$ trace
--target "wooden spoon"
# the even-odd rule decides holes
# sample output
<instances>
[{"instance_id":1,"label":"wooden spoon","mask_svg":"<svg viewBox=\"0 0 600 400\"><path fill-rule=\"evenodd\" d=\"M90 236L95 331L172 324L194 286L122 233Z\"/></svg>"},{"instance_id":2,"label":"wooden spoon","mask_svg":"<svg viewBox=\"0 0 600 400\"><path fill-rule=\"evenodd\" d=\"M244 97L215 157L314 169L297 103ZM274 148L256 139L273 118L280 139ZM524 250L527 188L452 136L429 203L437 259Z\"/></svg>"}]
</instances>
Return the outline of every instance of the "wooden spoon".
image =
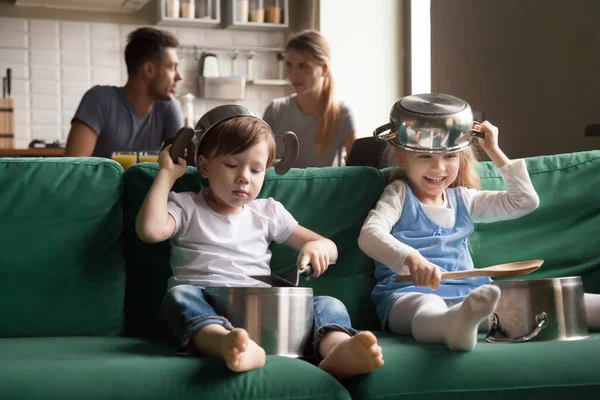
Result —
<instances>
[{"instance_id":1,"label":"wooden spoon","mask_svg":"<svg viewBox=\"0 0 600 400\"><path fill-rule=\"evenodd\" d=\"M447 272L442 273L441 280L447 280L478 277L485 277L498 278L513 277L525 275L535 271L543 264L544 260L528 260L530 261L515 262L482 268L463 271ZM401 283L413 281L411 275L400 275L396 277L396 281Z\"/></svg>"}]
</instances>

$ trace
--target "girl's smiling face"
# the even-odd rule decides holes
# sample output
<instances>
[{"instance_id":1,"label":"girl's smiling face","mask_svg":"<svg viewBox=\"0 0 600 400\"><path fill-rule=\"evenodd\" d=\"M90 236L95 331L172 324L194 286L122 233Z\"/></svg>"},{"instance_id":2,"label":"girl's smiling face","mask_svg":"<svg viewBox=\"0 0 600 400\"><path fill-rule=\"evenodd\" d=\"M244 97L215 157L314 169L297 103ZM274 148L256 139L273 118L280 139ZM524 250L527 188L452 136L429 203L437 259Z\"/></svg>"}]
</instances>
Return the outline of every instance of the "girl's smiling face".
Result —
<instances>
[{"instance_id":1,"label":"girl's smiling face","mask_svg":"<svg viewBox=\"0 0 600 400\"><path fill-rule=\"evenodd\" d=\"M460 165L460 159L458 153L444 154L427 154L419 153L396 149L397 164L405 173L412 191L422 203L437 205L442 204L444 191L457 179Z\"/></svg>"}]
</instances>

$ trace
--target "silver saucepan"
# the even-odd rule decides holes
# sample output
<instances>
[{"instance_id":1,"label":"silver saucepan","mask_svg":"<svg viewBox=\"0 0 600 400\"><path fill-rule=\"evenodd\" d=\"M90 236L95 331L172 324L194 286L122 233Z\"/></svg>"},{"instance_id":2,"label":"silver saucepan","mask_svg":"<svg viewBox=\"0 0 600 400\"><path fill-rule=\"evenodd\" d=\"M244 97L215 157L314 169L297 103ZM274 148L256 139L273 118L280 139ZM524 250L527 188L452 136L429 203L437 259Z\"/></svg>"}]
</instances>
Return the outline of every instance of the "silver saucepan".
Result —
<instances>
[{"instance_id":1,"label":"silver saucepan","mask_svg":"<svg viewBox=\"0 0 600 400\"><path fill-rule=\"evenodd\" d=\"M486 340L493 343L513 343L533 341L558 341L579 340L589 337L587 319L584 301L584 291L581 276L557 278L493 282L501 291L501 296L494 313L490 319L490 328Z\"/></svg>"},{"instance_id":2,"label":"silver saucepan","mask_svg":"<svg viewBox=\"0 0 600 400\"><path fill-rule=\"evenodd\" d=\"M214 108L204 114L197 123L194 129L190 127L183 127L177 133L173 141L171 149L171 157L173 162L177 162L178 157L184 157L186 148L193 156L190 161L196 162L201 141L207 133L220 123L233 118L240 117L250 117L266 123L247 108L243 106L234 104L226 104ZM289 131L281 136L284 147L284 156L280 159L274 161L274 169L277 174L282 175L288 172L295 162L298 156L299 149L299 145L297 137L293 132Z\"/></svg>"},{"instance_id":3,"label":"silver saucepan","mask_svg":"<svg viewBox=\"0 0 600 400\"><path fill-rule=\"evenodd\" d=\"M295 358L306 356L305 350L310 342L313 323L313 288L301 287L210 287L205 290L211 304L217 313L226 317L234 326L246 329L251 339L261 346L265 351L267 355L275 355Z\"/></svg>"},{"instance_id":4,"label":"silver saucepan","mask_svg":"<svg viewBox=\"0 0 600 400\"><path fill-rule=\"evenodd\" d=\"M407 96L400 99L393 106L390 113L390 122L375 129L373 135L380 140L384 140L397 147L416 152L435 154L449 153L461 151L472 143L474 137L484 138L484 132L473 129L474 123L472 109L467 102L451 95L436 93L426 93Z\"/></svg>"}]
</instances>

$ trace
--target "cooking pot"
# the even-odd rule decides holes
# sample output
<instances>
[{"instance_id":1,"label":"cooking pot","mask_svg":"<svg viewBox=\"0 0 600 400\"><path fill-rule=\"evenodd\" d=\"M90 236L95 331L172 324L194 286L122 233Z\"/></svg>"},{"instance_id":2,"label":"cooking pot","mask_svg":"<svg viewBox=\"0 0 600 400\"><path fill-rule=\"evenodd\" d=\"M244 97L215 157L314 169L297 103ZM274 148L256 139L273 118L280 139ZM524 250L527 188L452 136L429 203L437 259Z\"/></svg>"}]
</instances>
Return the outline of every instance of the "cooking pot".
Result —
<instances>
[{"instance_id":1,"label":"cooking pot","mask_svg":"<svg viewBox=\"0 0 600 400\"><path fill-rule=\"evenodd\" d=\"M211 304L217 313L226 317L234 326L246 329L250 338L262 347L268 355L276 355L296 358L305 356L305 349L311 338L313 323L313 288L295 287L243 287L239 288L217 287L206 288L206 293Z\"/></svg>"},{"instance_id":2,"label":"cooking pot","mask_svg":"<svg viewBox=\"0 0 600 400\"><path fill-rule=\"evenodd\" d=\"M263 122L266 126L270 126L267 123L247 108L243 106L234 104L226 104L214 108L205 113L198 121L194 129L186 126L180 129L177 133L173 141L171 149L171 158L176 164L178 156L184 158L184 152L187 148L189 153L194 154L193 161L197 160L199 148L204 137L220 123L236 117L250 117ZM282 158L274 161L275 172L280 175L287 173L293 165L298 157L299 145L297 137L293 132L289 131L282 135L282 142L284 146L284 154Z\"/></svg>"},{"instance_id":3,"label":"cooking pot","mask_svg":"<svg viewBox=\"0 0 600 400\"><path fill-rule=\"evenodd\" d=\"M589 337L584 301L584 292L581 277L567 277L550 279L503 281L493 283L501 289L501 297L494 313L489 320L490 327L486 340L492 343L509 343L535 341L556 341L577 340Z\"/></svg>"},{"instance_id":4,"label":"cooking pot","mask_svg":"<svg viewBox=\"0 0 600 400\"><path fill-rule=\"evenodd\" d=\"M440 93L429 93L406 96L400 99L394 104L390 112L390 122L375 129L373 135L380 140L384 140L397 147L416 152L434 154L443 154L461 151L471 144L475 136L483 138L484 133L473 128L474 123L472 110L468 103L456 97ZM389 130L389 133L383 133Z\"/></svg>"}]
</instances>

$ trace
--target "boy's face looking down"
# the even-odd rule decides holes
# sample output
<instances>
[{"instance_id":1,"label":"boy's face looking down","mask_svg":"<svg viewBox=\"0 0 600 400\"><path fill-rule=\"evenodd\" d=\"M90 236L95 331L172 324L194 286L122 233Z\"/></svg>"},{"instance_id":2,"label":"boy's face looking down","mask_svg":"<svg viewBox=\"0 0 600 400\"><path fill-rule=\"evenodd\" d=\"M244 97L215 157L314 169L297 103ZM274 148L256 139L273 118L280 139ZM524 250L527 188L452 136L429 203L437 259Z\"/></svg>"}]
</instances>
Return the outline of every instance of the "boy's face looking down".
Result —
<instances>
[{"instance_id":1,"label":"boy's face looking down","mask_svg":"<svg viewBox=\"0 0 600 400\"><path fill-rule=\"evenodd\" d=\"M270 154L269 147L266 141L262 140L255 145L240 153L215 156L209 159L201 155L199 159L201 175L209 180L209 190L206 199L208 205L216 212L220 214L235 214L240 213L245 205L256 198L262 187Z\"/></svg>"}]
</instances>

